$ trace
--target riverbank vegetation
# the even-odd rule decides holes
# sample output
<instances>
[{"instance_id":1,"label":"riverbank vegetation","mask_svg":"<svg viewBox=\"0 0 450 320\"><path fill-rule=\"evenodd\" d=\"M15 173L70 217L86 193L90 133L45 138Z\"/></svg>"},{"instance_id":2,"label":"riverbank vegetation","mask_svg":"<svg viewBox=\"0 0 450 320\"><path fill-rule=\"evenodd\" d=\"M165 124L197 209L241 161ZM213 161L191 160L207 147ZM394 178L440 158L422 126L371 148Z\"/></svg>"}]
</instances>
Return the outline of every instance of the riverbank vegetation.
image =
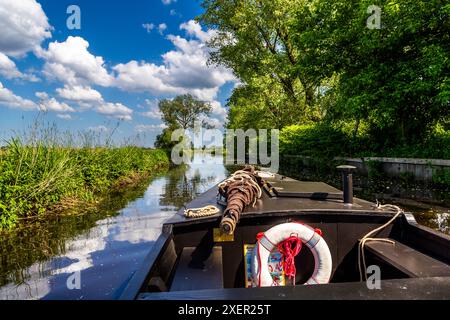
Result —
<instances>
[{"instance_id":1,"label":"riverbank vegetation","mask_svg":"<svg viewBox=\"0 0 450 320\"><path fill-rule=\"evenodd\" d=\"M240 129L276 128L281 130L281 153L331 157L340 156L382 156L450 159L450 5L444 0L419 1L415 0L379 0L374 7L372 0L263 0L257 1L203 0L204 13L198 21L218 30L208 45L214 48L210 62L231 68L242 84L234 89L227 105L229 109L227 128Z\"/></svg>"},{"instance_id":2,"label":"riverbank vegetation","mask_svg":"<svg viewBox=\"0 0 450 320\"><path fill-rule=\"evenodd\" d=\"M83 134L83 145L74 144L73 137L61 139L62 134L54 129L44 130L45 134L31 138L22 138L18 136L7 141L6 147L0 152L0 229L12 227L21 219L39 216L52 213L60 213L75 208L79 211L89 207L91 209L100 204L102 199L110 193L120 193L140 180L169 166L169 159L164 151L151 149L145 149L129 145L117 147L108 142L100 144L94 142L92 135Z\"/></svg>"},{"instance_id":3,"label":"riverbank vegetation","mask_svg":"<svg viewBox=\"0 0 450 320\"><path fill-rule=\"evenodd\" d=\"M368 134L363 134L352 137L349 130L344 127L325 124L311 124L307 125L293 125L285 127L280 131L280 153L284 155L297 155L327 158L331 158L336 156L349 157L386 157L438 159L450 159L450 130L445 130L439 125L421 141L407 144L389 145L388 141L375 142Z\"/></svg>"}]
</instances>

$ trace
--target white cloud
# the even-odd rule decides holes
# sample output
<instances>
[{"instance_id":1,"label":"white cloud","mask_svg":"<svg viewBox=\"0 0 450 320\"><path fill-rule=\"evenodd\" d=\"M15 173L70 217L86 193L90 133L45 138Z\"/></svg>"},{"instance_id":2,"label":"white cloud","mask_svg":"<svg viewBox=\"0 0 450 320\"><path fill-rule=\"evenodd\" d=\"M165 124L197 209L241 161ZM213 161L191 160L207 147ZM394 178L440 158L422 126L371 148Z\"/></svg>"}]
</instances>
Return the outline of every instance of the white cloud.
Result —
<instances>
[{"instance_id":1,"label":"white cloud","mask_svg":"<svg viewBox=\"0 0 450 320\"><path fill-rule=\"evenodd\" d=\"M146 28L147 33L150 33L155 27L156 26L152 23L144 23L146 24L142 24L142 26L145 30Z\"/></svg>"},{"instance_id":2,"label":"white cloud","mask_svg":"<svg viewBox=\"0 0 450 320\"><path fill-rule=\"evenodd\" d=\"M211 101L210 104L212 108L211 114L214 116L215 116L221 120L223 122L225 122L225 120L227 117L227 110L223 107L222 106L220 102L216 101Z\"/></svg>"},{"instance_id":3,"label":"white cloud","mask_svg":"<svg viewBox=\"0 0 450 320\"><path fill-rule=\"evenodd\" d=\"M1 52L0 53L0 75L4 76L7 79L18 79L27 80L33 82L39 81L39 79L35 76L31 74L24 74L18 70L16 64L7 56Z\"/></svg>"},{"instance_id":4,"label":"white cloud","mask_svg":"<svg viewBox=\"0 0 450 320\"><path fill-rule=\"evenodd\" d=\"M203 121L207 124L213 128L218 129L223 128L223 122L215 118L211 118L207 117L209 118L204 118Z\"/></svg>"},{"instance_id":5,"label":"white cloud","mask_svg":"<svg viewBox=\"0 0 450 320\"><path fill-rule=\"evenodd\" d=\"M0 51L7 55L16 57L21 56L40 47L41 43L46 39L51 37L51 27L48 22L48 18L42 9L41 5L34 0L0 0Z\"/></svg>"},{"instance_id":6,"label":"white cloud","mask_svg":"<svg viewBox=\"0 0 450 320\"><path fill-rule=\"evenodd\" d=\"M97 112L101 114L119 119L124 120L132 120L132 116L133 110L127 107L120 103L111 103L107 102L109 103L103 103L99 105L96 109Z\"/></svg>"},{"instance_id":7,"label":"white cloud","mask_svg":"<svg viewBox=\"0 0 450 320\"><path fill-rule=\"evenodd\" d=\"M49 98L49 95L45 92L37 92L36 91L35 96L38 98L42 100L45 100Z\"/></svg>"},{"instance_id":8,"label":"white cloud","mask_svg":"<svg viewBox=\"0 0 450 320\"><path fill-rule=\"evenodd\" d=\"M165 5L169 5L176 2L178 0L162 0L162 3Z\"/></svg>"},{"instance_id":9,"label":"white cloud","mask_svg":"<svg viewBox=\"0 0 450 320\"><path fill-rule=\"evenodd\" d=\"M74 37L70 36L63 42L53 42L49 44L48 50L38 50L38 56L46 60L43 71L49 79L56 79L72 86L94 84L107 87L112 83L112 77L106 69L104 59L100 56L94 56L88 50L89 46L89 42L80 37Z\"/></svg>"},{"instance_id":10,"label":"white cloud","mask_svg":"<svg viewBox=\"0 0 450 320\"><path fill-rule=\"evenodd\" d=\"M73 117L69 114L57 114L57 117L64 120L71 120L72 118Z\"/></svg>"},{"instance_id":11,"label":"white cloud","mask_svg":"<svg viewBox=\"0 0 450 320\"><path fill-rule=\"evenodd\" d=\"M54 98L50 98L50 99L47 98L40 102L38 108L42 111L50 111L62 113L69 112L75 112L75 110L67 104L58 101Z\"/></svg>"},{"instance_id":12,"label":"white cloud","mask_svg":"<svg viewBox=\"0 0 450 320\"><path fill-rule=\"evenodd\" d=\"M167 25L164 23L162 23L158 25L158 32L162 35L163 35L165 30L167 29Z\"/></svg>"},{"instance_id":13,"label":"white cloud","mask_svg":"<svg viewBox=\"0 0 450 320\"><path fill-rule=\"evenodd\" d=\"M160 131L166 128L167 126L164 124L160 124L156 125L139 125L135 126L135 131L139 133L155 131Z\"/></svg>"},{"instance_id":14,"label":"white cloud","mask_svg":"<svg viewBox=\"0 0 450 320\"><path fill-rule=\"evenodd\" d=\"M176 88L171 87L164 83L161 78L166 71L164 66L160 66L143 62L138 62L133 60L125 64L119 64L113 67L117 74L114 85L126 91L148 91L156 95L165 94L174 94L177 92Z\"/></svg>"},{"instance_id":15,"label":"white cloud","mask_svg":"<svg viewBox=\"0 0 450 320\"><path fill-rule=\"evenodd\" d=\"M61 98L75 102L81 107L81 111L84 109L93 109L98 113L105 116L125 120L132 120L132 116L133 110L120 103L105 102L100 92L88 86L70 86L66 85L65 87L56 89L56 91Z\"/></svg>"},{"instance_id":16,"label":"white cloud","mask_svg":"<svg viewBox=\"0 0 450 320\"><path fill-rule=\"evenodd\" d=\"M142 116L152 119L161 119L161 115L162 116L159 110L157 110L151 109L151 110L141 113Z\"/></svg>"},{"instance_id":17,"label":"white cloud","mask_svg":"<svg viewBox=\"0 0 450 320\"><path fill-rule=\"evenodd\" d=\"M88 86L67 86L67 85L63 88L59 88L55 90L61 98L72 101L81 102L99 102L103 101L102 95L96 90Z\"/></svg>"},{"instance_id":18,"label":"white cloud","mask_svg":"<svg viewBox=\"0 0 450 320\"><path fill-rule=\"evenodd\" d=\"M206 42L212 39L217 33L216 31L211 29L212 30L203 31L201 26L198 22L194 20L189 21L181 24L180 26L180 30L185 30L187 34L196 38L202 41L202 42Z\"/></svg>"},{"instance_id":19,"label":"white cloud","mask_svg":"<svg viewBox=\"0 0 450 320\"><path fill-rule=\"evenodd\" d=\"M4 54L0 52L0 75L1 75L8 79L19 78L23 77L23 75L17 68L15 63L11 60Z\"/></svg>"},{"instance_id":20,"label":"white cloud","mask_svg":"<svg viewBox=\"0 0 450 320\"><path fill-rule=\"evenodd\" d=\"M4 87L2 83L0 81L0 105L6 106L6 107L14 109L29 110L34 110L38 109L36 103L30 100L22 98L22 97L16 95L10 90Z\"/></svg>"},{"instance_id":21,"label":"white cloud","mask_svg":"<svg viewBox=\"0 0 450 320\"><path fill-rule=\"evenodd\" d=\"M62 102L61 102L52 97L49 96L48 93L44 92L36 92L35 95L40 101L38 105L38 109L42 111L49 111L53 112L62 113L74 112L77 111L66 103ZM62 115L56 115L61 118Z\"/></svg>"},{"instance_id":22,"label":"white cloud","mask_svg":"<svg viewBox=\"0 0 450 320\"><path fill-rule=\"evenodd\" d=\"M160 102L156 99L152 100L146 99L145 101L147 106L149 107L149 110L141 113L142 116L152 119L161 119L162 117L162 113L160 112L158 104Z\"/></svg>"},{"instance_id":23,"label":"white cloud","mask_svg":"<svg viewBox=\"0 0 450 320\"><path fill-rule=\"evenodd\" d=\"M203 100L212 101L216 98L219 88L227 82L236 80L231 71L223 67L217 66L211 66L207 64L211 49L203 42L212 36L213 31L203 31L199 25L192 21L190 21L181 25L180 28L185 30L196 39L187 40L179 36L169 35L166 38L171 41L176 49L162 55L163 60L163 64L159 65L152 63L133 61L123 64L119 64L113 67L116 74L114 85L123 90L130 91L150 92L155 95L168 95L190 93Z\"/></svg>"}]
</instances>

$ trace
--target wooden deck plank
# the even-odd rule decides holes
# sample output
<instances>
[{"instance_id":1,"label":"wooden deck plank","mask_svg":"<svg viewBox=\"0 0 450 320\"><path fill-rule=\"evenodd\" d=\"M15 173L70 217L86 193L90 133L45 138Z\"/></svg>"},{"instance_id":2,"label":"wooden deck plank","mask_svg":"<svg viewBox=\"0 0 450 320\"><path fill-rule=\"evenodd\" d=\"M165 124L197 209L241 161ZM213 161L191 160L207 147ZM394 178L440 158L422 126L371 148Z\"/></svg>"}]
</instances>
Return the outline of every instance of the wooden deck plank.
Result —
<instances>
[{"instance_id":1,"label":"wooden deck plank","mask_svg":"<svg viewBox=\"0 0 450 320\"><path fill-rule=\"evenodd\" d=\"M371 241L366 243L366 248L371 252L401 271L411 277L419 278L424 277L429 277L450 276L450 266L405 245L399 242L393 244L382 242Z\"/></svg>"}]
</instances>

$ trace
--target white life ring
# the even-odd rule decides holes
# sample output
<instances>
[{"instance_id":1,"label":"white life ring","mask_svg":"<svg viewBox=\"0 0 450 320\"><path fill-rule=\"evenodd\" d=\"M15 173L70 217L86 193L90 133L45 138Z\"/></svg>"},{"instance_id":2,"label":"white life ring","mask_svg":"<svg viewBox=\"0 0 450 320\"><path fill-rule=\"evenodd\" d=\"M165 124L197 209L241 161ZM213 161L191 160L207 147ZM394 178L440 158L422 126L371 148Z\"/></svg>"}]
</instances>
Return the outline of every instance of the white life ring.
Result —
<instances>
[{"instance_id":1,"label":"white life ring","mask_svg":"<svg viewBox=\"0 0 450 320\"><path fill-rule=\"evenodd\" d=\"M265 287L273 286L274 283L268 267L268 261L270 253L277 245L286 239L294 235L301 239L303 243L312 251L314 258L315 266L313 274L309 280L304 285L317 284L325 284L329 282L332 270L332 260L330 251L328 246L324 239L313 229L306 225L298 223L285 223L273 227L264 233L264 236L259 239L253 253L251 267L254 286Z\"/></svg>"}]
</instances>

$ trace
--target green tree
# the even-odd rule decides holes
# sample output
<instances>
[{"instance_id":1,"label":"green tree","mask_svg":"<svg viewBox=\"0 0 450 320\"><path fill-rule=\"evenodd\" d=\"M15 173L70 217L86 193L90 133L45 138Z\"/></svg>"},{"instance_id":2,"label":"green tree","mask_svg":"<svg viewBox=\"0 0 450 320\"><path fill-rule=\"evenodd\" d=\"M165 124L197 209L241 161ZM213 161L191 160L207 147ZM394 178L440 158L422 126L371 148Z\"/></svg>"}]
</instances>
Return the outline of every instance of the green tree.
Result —
<instances>
[{"instance_id":1,"label":"green tree","mask_svg":"<svg viewBox=\"0 0 450 320\"><path fill-rule=\"evenodd\" d=\"M176 141L172 141L171 136L172 138L172 132L177 128L171 127L173 128L164 128L161 134L157 135L156 139L154 144L155 148L167 150L171 150L178 142Z\"/></svg>"},{"instance_id":2,"label":"green tree","mask_svg":"<svg viewBox=\"0 0 450 320\"><path fill-rule=\"evenodd\" d=\"M266 113L271 120L265 122L272 123L276 128L295 122L316 118L317 113L310 110L314 103L317 91L317 85L305 74L300 72L297 66L299 57L302 53L295 46L293 40L294 32L299 32L295 23L295 8L305 4L306 0L275 0L245 1L223 0L203 0L202 5L205 9L205 13L200 16L199 20L208 26L216 29L216 36L210 41L209 45L216 50L211 53L211 62L230 67L243 83L243 88L237 89L230 100L230 125L237 125L234 115L238 115L250 106L257 112Z\"/></svg>"},{"instance_id":3,"label":"green tree","mask_svg":"<svg viewBox=\"0 0 450 320\"><path fill-rule=\"evenodd\" d=\"M295 44L304 54L299 57L298 69L316 79L325 79L335 76L337 80L334 87L329 88L326 94L334 97L335 101L328 110L327 117L330 121L343 120L354 120L356 130L361 122L367 123L373 142L380 147L422 141L436 125L449 117L450 83L449 77L450 71L450 33L449 22L450 6L447 1L441 0L420 1L416 0L381 0L376 3L381 9L381 29L369 29L366 23L371 13L366 12L373 1L367 0L338 0L336 1L309 1L316 4L307 8L297 8L298 33L294 40Z\"/></svg>"},{"instance_id":4,"label":"green tree","mask_svg":"<svg viewBox=\"0 0 450 320\"><path fill-rule=\"evenodd\" d=\"M212 109L209 103L197 100L190 94L177 96L172 100L165 99L159 102L159 109L163 116L162 118L165 124L170 128L181 128L185 130L194 128L195 121L202 121L202 125L206 125L205 121L200 119L203 116L209 115Z\"/></svg>"},{"instance_id":5,"label":"green tree","mask_svg":"<svg viewBox=\"0 0 450 320\"><path fill-rule=\"evenodd\" d=\"M161 134L156 137L155 146L156 148L170 149L176 145L177 141L172 141L172 132L177 129L182 129L184 130L193 129L196 121L200 121L203 127L208 127L207 122L201 118L209 115L212 109L211 104L195 99L190 93L185 95L179 95L172 100L166 99L159 102L159 109L162 114L162 119L168 128L165 128Z\"/></svg>"}]
</instances>

